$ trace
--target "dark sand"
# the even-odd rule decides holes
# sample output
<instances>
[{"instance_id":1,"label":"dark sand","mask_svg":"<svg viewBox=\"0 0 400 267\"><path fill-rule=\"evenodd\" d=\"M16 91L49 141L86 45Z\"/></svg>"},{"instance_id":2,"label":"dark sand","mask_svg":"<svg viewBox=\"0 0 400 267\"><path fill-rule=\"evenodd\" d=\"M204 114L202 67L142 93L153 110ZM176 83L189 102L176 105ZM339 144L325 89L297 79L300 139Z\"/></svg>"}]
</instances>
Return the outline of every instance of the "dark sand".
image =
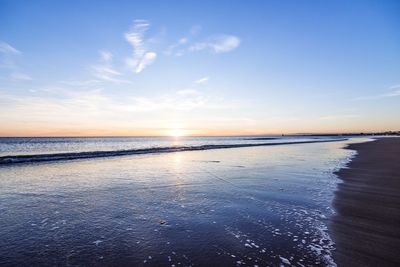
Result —
<instances>
[{"instance_id":1,"label":"dark sand","mask_svg":"<svg viewBox=\"0 0 400 267\"><path fill-rule=\"evenodd\" d=\"M331 226L336 247L334 258L338 266L400 266L400 138L385 138L372 142L349 145L348 149L356 150L358 154L349 165L347 169L342 169L337 173L344 182L339 184L334 203L337 214L333 219Z\"/></svg>"}]
</instances>

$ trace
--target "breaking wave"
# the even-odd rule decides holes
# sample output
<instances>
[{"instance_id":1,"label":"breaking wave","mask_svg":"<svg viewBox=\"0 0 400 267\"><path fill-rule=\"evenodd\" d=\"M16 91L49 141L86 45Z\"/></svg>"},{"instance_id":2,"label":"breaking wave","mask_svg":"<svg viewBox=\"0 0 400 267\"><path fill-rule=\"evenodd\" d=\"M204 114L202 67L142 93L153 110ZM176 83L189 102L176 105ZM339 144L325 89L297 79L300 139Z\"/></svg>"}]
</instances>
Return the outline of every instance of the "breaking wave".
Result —
<instances>
[{"instance_id":1,"label":"breaking wave","mask_svg":"<svg viewBox=\"0 0 400 267\"><path fill-rule=\"evenodd\" d=\"M348 140L344 138L342 139L316 140L308 141L299 141L272 143L259 143L237 144L219 144L211 145L189 146L154 147L152 148L119 150L109 151L100 151L78 152L56 153L25 155L20 155L0 156L0 165L20 163L53 161L83 159L107 157L111 157L131 155L144 154L169 153L170 152L193 151L216 149L236 148L247 147L270 146L280 145L301 144L313 143L332 142Z\"/></svg>"}]
</instances>

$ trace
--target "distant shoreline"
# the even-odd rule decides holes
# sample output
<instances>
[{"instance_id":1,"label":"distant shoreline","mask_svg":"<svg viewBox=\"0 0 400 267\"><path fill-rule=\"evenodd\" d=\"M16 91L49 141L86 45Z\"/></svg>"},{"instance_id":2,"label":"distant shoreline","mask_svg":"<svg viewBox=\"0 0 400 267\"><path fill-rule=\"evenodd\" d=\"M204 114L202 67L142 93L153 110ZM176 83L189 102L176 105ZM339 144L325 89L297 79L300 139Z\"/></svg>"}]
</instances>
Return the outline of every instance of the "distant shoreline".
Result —
<instances>
[{"instance_id":1,"label":"distant shoreline","mask_svg":"<svg viewBox=\"0 0 400 267\"><path fill-rule=\"evenodd\" d=\"M383 138L371 142L348 145L347 149L357 150L358 155L349 163L348 167L340 170L336 173L343 181L338 187L333 204L338 214L333 217L330 227L337 247L333 257L339 266L400 266L400 256L399 252L400 244L400 138Z\"/></svg>"},{"instance_id":2,"label":"distant shoreline","mask_svg":"<svg viewBox=\"0 0 400 267\"><path fill-rule=\"evenodd\" d=\"M270 138L283 136L288 137L296 137L300 136L311 137L325 137L334 136L338 137L342 136L351 137L351 136L356 137L361 136L365 137L372 136L386 136L391 137L400 136L400 131L384 131L380 132L358 132L336 133L286 133L264 134L232 135L189 135L183 136L180 138L193 137L237 137L260 138ZM64 135L44 135L42 136L0 136L0 140L2 138L132 138L175 138L167 135L109 135Z\"/></svg>"}]
</instances>

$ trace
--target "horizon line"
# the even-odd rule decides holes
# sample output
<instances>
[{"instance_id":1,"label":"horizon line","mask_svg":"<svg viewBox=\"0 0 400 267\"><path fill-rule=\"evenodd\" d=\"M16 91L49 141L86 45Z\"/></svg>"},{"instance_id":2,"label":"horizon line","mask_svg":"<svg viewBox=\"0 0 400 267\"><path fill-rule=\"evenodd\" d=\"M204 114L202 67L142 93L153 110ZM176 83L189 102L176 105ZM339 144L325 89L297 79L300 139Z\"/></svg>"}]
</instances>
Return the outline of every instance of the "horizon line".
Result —
<instances>
[{"instance_id":1,"label":"horizon line","mask_svg":"<svg viewBox=\"0 0 400 267\"><path fill-rule=\"evenodd\" d=\"M247 137L278 136L284 136L307 135L311 136L314 135L362 135L385 134L399 134L400 130L385 130L381 131L368 131L346 132L321 132L291 133L257 134L236 134L214 135L187 135L176 137L178 136L162 135L35 135L29 135L1 136L0 134L0 138L95 138L128 137L140 137L144 138L155 137L153 138L162 137L176 138L193 137Z\"/></svg>"}]
</instances>

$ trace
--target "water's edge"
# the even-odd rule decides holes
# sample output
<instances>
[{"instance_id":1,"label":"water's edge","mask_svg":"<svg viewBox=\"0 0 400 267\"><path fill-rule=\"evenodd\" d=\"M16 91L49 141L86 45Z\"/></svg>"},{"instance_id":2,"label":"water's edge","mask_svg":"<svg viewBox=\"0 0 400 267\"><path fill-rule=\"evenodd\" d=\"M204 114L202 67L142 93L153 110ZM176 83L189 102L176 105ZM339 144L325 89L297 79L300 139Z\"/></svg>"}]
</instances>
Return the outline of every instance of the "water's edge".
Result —
<instances>
[{"instance_id":1,"label":"water's edge","mask_svg":"<svg viewBox=\"0 0 400 267\"><path fill-rule=\"evenodd\" d=\"M291 142L269 143L262 143L236 144L214 145L188 146L157 147L156 148L138 149L119 150L109 151L95 151L83 152L61 153L44 154L24 155L2 156L0 158L0 165L6 165L20 163L26 163L50 161L70 160L106 157L111 157L144 154L169 153L174 152L218 149L235 148L250 147L269 146L282 145L305 144L314 143L335 142L349 140L344 138L342 139L326 140L304 141Z\"/></svg>"}]
</instances>

